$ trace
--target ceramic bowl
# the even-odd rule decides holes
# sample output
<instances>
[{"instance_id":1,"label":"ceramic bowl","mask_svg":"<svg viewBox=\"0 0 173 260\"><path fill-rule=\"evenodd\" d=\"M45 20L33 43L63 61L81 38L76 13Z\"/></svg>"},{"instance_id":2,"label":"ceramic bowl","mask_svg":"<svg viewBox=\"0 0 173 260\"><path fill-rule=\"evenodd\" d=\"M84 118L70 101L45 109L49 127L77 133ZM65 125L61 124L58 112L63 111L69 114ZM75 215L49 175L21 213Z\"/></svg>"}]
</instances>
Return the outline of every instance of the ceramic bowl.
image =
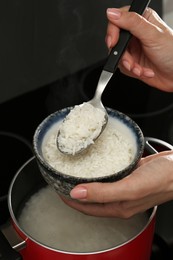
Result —
<instances>
[{"instance_id":1,"label":"ceramic bowl","mask_svg":"<svg viewBox=\"0 0 173 260\"><path fill-rule=\"evenodd\" d=\"M52 166L48 163L44 156L43 151L45 137L48 131L58 123L59 123L63 120L73 107L68 107L61 110L55 112L51 114L40 123L35 131L33 139L33 149L40 171L46 182L52 186L58 193L67 197L70 197L69 193L76 185L81 183L98 182L112 182L117 181L123 178L128 175L134 170L142 156L144 151L144 137L142 132L139 126L130 118L126 115L118 111L114 110L110 108L106 108L109 116L110 117L117 120L117 119L129 130L132 135L134 139L135 153L132 160L128 166L121 170L112 174L98 177L84 177L80 176L76 177L70 174L70 175L64 173L57 170ZM105 158L104 164L107 163Z\"/></svg>"}]
</instances>

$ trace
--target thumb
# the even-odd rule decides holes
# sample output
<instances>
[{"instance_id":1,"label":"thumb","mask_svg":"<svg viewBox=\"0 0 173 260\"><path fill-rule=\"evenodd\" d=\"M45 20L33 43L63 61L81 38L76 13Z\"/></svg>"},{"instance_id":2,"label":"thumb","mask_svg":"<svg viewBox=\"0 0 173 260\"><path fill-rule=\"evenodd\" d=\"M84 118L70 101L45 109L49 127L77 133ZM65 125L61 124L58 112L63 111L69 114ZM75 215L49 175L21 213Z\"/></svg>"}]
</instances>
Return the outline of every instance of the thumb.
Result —
<instances>
[{"instance_id":1,"label":"thumb","mask_svg":"<svg viewBox=\"0 0 173 260\"><path fill-rule=\"evenodd\" d=\"M159 36L160 29L158 28L160 24L159 22L160 20L159 16L157 15L155 11L149 8L148 7L145 11L144 16L142 16L134 12L129 12L128 13L127 8L118 9L112 8L108 8L107 11L107 17L109 21L108 27L107 30L107 36L109 36L109 41L111 36L111 47L115 45L117 41L117 32L118 32L117 28L123 29L129 31L130 33L141 41L145 44L150 43L152 38L153 40L154 38Z\"/></svg>"},{"instance_id":2,"label":"thumb","mask_svg":"<svg viewBox=\"0 0 173 260\"><path fill-rule=\"evenodd\" d=\"M78 185L74 188L71 190L70 194L73 199L77 199L84 202L105 203L119 201L123 201L131 199L137 196L136 195L136 194L141 192L140 187L141 182L139 177L140 175L138 174L134 174L134 173L126 177L121 180L111 183L88 183ZM134 177L135 179L133 182Z\"/></svg>"},{"instance_id":3,"label":"thumb","mask_svg":"<svg viewBox=\"0 0 173 260\"><path fill-rule=\"evenodd\" d=\"M164 184L163 181L163 176L162 172L163 166L165 169L165 161L162 162L164 165L158 169L158 163L159 157L156 157L156 160L152 160L148 162L143 164L132 172L132 173L120 180L110 183L103 183L97 182L81 184L78 185L72 189L70 194L72 198L77 199L84 202L107 203L114 202L134 200L142 198L150 193L153 189L156 190L160 187L161 182L165 187L167 182L166 179ZM151 172L156 172L156 175L152 175ZM169 158L169 153L168 156Z\"/></svg>"}]
</instances>

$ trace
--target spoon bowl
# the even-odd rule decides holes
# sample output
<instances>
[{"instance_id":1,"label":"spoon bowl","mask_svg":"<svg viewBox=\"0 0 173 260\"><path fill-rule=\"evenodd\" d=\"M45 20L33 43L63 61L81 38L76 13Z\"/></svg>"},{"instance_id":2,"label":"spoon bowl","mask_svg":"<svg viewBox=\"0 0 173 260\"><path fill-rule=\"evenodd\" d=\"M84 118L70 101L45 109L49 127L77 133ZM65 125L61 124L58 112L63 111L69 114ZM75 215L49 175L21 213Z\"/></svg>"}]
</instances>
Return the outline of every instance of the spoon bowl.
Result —
<instances>
[{"instance_id":1,"label":"spoon bowl","mask_svg":"<svg viewBox=\"0 0 173 260\"><path fill-rule=\"evenodd\" d=\"M107 83L106 71L100 77L95 93L94 97L89 101L79 105L72 109L68 115L63 121L60 128L59 128L56 141L58 150L64 154L73 155L79 154L93 144L103 131L107 125L108 119L108 115L106 110L101 101L101 97ZM74 129L74 131L71 130Z\"/></svg>"}]
</instances>

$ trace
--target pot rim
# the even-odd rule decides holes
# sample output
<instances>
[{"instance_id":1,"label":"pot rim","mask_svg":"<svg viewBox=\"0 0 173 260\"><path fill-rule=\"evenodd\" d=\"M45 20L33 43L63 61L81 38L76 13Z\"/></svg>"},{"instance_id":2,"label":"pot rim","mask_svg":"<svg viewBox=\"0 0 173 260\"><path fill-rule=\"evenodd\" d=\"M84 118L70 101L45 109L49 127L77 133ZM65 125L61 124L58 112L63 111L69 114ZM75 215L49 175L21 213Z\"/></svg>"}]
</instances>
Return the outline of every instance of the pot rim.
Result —
<instances>
[{"instance_id":1,"label":"pot rim","mask_svg":"<svg viewBox=\"0 0 173 260\"><path fill-rule=\"evenodd\" d=\"M138 233L128 240L124 242L113 247L102 250L97 251L85 252L72 252L55 248L44 244L37 240L31 236L21 228L16 218L12 208L11 198L12 196L12 191L15 181L22 170L25 166L33 160L36 159L35 156L33 156L22 165L13 178L9 188L8 197L8 206L11 218L12 218L13 227L14 227L17 233L19 233L18 231L20 231L25 237L25 241L27 241L29 239L33 242L40 246L45 248L46 249L60 253L74 255L86 255L99 254L111 251L119 248L125 246L125 245L130 243L142 234L148 227L154 219L155 215L156 217L157 205L150 209L148 210L152 210L147 222L142 229ZM21 235L21 234L18 235L23 239Z\"/></svg>"}]
</instances>

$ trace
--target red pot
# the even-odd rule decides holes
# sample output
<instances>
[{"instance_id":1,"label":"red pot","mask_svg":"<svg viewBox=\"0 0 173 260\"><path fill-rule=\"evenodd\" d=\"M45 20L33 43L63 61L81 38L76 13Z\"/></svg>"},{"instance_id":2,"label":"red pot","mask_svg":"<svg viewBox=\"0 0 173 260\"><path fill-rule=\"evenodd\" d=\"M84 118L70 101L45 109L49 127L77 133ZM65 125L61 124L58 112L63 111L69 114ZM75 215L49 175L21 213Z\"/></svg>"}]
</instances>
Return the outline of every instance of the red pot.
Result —
<instances>
[{"instance_id":1,"label":"red pot","mask_svg":"<svg viewBox=\"0 0 173 260\"><path fill-rule=\"evenodd\" d=\"M26 247L20 252L24 260L43 260L41 259L48 260L59 259L68 260L76 260L80 259L87 260L120 260L124 259L135 260L148 260L150 259L154 230L155 221L155 217L156 207L150 216L148 223L141 232L142 233L138 234L131 240L117 247L111 248L105 251L101 252L102 251L89 254L80 253L76 254L67 252L63 252L49 248L50 247L45 247L37 242L30 238L26 238Z\"/></svg>"},{"instance_id":2,"label":"red pot","mask_svg":"<svg viewBox=\"0 0 173 260\"><path fill-rule=\"evenodd\" d=\"M19 251L24 260L52 260L56 259L71 260L77 259L90 260L120 260L124 259L133 260L149 260L150 258L152 245L155 226L156 212L156 207L146 212L148 216L148 220L146 225L133 237L129 240L124 243L114 247L108 248L107 250L89 253L74 253L56 250L37 241L24 232L20 226L17 219L19 209L20 209L25 201L26 197L30 196L42 186L46 184L45 183L38 169L36 161L34 157L33 157L22 166L17 173L14 178L11 184L9 192L9 206L10 212L12 219L13 225L16 230L20 236L25 242L24 244L24 248Z\"/></svg>"}]
</instances>

